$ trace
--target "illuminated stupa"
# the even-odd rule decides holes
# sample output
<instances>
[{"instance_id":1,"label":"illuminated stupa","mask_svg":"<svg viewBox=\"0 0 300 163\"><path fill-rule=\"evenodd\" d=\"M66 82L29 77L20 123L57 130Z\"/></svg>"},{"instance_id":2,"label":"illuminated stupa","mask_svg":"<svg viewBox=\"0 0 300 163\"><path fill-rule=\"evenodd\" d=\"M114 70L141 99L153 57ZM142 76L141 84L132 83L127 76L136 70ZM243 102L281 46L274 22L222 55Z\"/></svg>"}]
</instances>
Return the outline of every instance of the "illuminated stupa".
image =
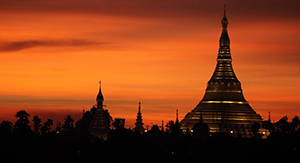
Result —
<instances>
[{"instance_id":1,"label":"illuminated stupa","mask_svg":"<svg viewBox=\"0 0 300 163\"><path fill-rule=\"evenodd\" d=\"M233 70L232 65L232 60L230 50L230 42L227 30L228 21L226 17L226 10L224 10L224 16L221 22L223 27L221 36L219 42L219 51L217 59L217 64L214 72L212 78L208 81L205 94L203 98L199 103L191 112L187 113L183 120L179 123L183 132L191 131L194 125L199 122L200 116L201 114L204 122L209 126L211 132L221 132L226 133L237 136L238 134L244 137L252 137L252 127L255 122L262 124L262 117L253 110L245 99L241 87L241 83L237 78Z\"/></svg>"}]
</instances>

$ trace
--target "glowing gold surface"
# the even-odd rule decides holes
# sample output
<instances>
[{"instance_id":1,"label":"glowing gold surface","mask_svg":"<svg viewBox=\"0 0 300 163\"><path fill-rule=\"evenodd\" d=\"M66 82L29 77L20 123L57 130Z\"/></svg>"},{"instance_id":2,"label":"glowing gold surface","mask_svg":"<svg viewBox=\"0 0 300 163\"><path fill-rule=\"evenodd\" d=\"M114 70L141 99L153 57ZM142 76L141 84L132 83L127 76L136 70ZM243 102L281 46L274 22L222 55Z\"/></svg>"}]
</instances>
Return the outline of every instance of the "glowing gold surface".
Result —
<instances>
[{"instance_id":1,"label":"glowing gold surface","mask_svg":"<svg viewBox=\"0 0 300 163\"><path fill-rule=\"evenodd\" d=\"M243 91L237 90L208 90L205 92L233 92L240 93Z\"/></svg>"},{"instance_id":2,"label":"glowing gold surface","mask_svg":"<svg viewBox=\"0 0 300 163\"><path fill-rule=\"evenodd\" d=\"M248 104L248 102L236 101L202 101L199 103L221 103L234 104Z\"/></svg>"}]
</instances>

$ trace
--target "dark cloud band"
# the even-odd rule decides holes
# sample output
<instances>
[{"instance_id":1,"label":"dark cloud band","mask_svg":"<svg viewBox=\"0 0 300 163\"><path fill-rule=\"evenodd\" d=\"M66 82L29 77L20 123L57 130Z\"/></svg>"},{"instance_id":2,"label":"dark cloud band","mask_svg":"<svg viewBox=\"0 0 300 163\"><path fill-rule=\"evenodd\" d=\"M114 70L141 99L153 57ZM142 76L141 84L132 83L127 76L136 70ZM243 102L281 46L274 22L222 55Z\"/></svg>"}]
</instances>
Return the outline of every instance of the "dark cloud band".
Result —
<instances>
[{"instance_id":1,"label":"dark cloud band","mask_svg":"<svg viewBox=\"0 0 300 163\"><path fill-rule=\"evenodd\" d=\"M9 41L4 41L0 42L0 51L4 52L8 52L24 50L25 49L43 46L62 46L69 47L86 46L102 44L107 44L104 42L96 42L80 39L72 39L70 40L31 40L15 41L7 42Z\"/></svg>"}]
</instances>

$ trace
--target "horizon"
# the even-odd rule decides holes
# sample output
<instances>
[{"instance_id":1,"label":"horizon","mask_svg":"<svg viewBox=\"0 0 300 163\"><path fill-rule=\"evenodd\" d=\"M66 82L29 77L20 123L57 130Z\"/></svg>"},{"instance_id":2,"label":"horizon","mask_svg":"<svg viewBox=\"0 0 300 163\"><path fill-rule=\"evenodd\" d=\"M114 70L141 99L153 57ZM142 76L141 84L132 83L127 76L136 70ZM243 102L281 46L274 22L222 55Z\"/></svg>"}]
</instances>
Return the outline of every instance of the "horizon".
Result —
<instances>
[{"instance_id":1,"label":"horizon","mask_svg":"<svg viewBox=\"0 0 300 163\"><path fill-rule=\"evenodd\" d=\"M0 96L0 119L14 122L16 111L25 110L30 114L30 120L35 115L41 117L43 122L49 118L61 122L67 114L71 115L75 122L81 117L83 109L88 110L95 104L99 86L98 81L102 80L102 90L104 97L104 102L113 118L126 118L125 125L132 127L136 119L138 108L138 102L141 101L141 109L144 126L165 123L176 118L176 112L178 108L180 120L197 105L204 95L206 86L215 69L220 36L222 31L221 21L223 14L223 3L186 1L142 2L137 1L125 2L121 1L105 2L91 0L74 2L63 0L64 3L56 3L49 1L38 2L29 0L16 5L9 1L2 1L0 7L1 18L0 53L1 83ZM299 2L292 0L281 2L258 1L244 2L235 1L226 2L229 34L234 71L241 84L244 96L254 110L266 120L270 110L272 121L276 121L286 115L291 119L295 116L300 114L299 106L300 102L300 76L298 76L300 56L299 9Z\"/></svg>"}]
</instances>

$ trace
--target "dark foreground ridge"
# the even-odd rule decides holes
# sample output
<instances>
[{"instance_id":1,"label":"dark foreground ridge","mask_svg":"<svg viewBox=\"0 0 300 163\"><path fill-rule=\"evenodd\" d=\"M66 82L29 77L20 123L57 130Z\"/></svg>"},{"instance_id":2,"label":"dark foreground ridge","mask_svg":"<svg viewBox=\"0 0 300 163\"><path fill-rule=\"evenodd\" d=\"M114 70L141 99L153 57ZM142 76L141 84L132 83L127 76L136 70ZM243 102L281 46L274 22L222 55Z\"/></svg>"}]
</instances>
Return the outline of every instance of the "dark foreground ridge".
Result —
<instances>
[{"instance_id":1,"label":"dark foreground ridge","mask_svg":"<svg viewBox=\"0 0 300 163\"><path fill-rule=\"evenodd\" d=\"M69 135L66 133L56 135L51 134L38 138L11 137L6 139L1 139L1 161L10 160L10 162L85 162L89 161L106 162L150 162L197 161L220 161L229 160L242 161L245 159L253 161L263 160L266 161L273 161L278 159L287 161L291 161L297 158L300 154L299 143L299 139L296 141L287 139L281 140L272 140L250 139L227 137L211 137L203 139L199 138L187 137L174 138L166 137L153 137L148 135L139 136L121 137L105 141L91 137L87 138L81 138L76 135Z\"/></svg>"},{"instance_id":2,"label":"dark foreground ridge","mask_svg":"<svg viewBox=\"0 0 300 163\"><path fill-rule=\"evenodd\" d=\"M193 134L183 134L178 125L180 123L171 121L166 126L166 130L160 129L157 125L153 125L151 130L147 130L142 134L125 127L125 119L117 118L112 122L113 126L107 136L106 140L89 134L88 129L88 122L92 120L88 112L78 121L73 125L73 120L70 115L67 115L63 124L58 123L57 127L55 131L51 130L53 123L50 118L42 125L38 116L33 116L33 131L29 123L29 114L23 110L16 113L17 120L13 126L11 122L3 121L0 125L0 162L41 162L87 162L91 161L104 162L176 162L180 161L184 162L233 161L276 161L280 160L289 161L293 161L299 157L300 153L300 121L297 115L289 122L286 116L279 120L278 122L269 124L270 134L267 139L262 139L258 135L251 138L234 137L226 133L211 133L206 131L205 124L200 125L198 130L195 126Z\"/></svg>"}]
</instances>

